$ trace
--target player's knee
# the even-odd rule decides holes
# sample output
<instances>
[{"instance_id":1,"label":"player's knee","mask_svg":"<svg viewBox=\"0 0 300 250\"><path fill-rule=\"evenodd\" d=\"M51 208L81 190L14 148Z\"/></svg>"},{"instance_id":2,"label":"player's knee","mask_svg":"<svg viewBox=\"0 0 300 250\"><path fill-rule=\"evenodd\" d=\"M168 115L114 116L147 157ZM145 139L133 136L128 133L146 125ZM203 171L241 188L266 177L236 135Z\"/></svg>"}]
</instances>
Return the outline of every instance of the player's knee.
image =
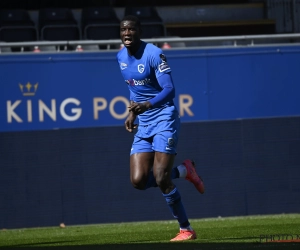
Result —
<instances>
[{"instance_id":1,"label":"player's knee","mask_svg":"<svg viewBox=\"0 0 300 250\"><path fill-rule=\"evenodd\" d=\"M168 178L165 177L167 176L161 175L157 175L156 178L156 182L159 187L160 187L167 186L165 185L169 182Z\"/></svg>"},{"instance_id":2,"label":"player's knee","mask_svg":"<svg viewBox=\"0 0 300 250\"><path fill-rule=\"evenodd\" d=\"M144 190L146 185L146 184L142 179L138 178L131 178L131 183L133 187L139 190Z\"/></svg>"},{"instance_id":3,"label":"player's knee","mask_svg":"<svg viewBox=\"0 0 300 250\"><path fill-rule=\"evenodd\" d=\"M141 190L145 190L145 185L144 185L140 183L136 184L137 183L132 183L133 187L136 189Z\"/></svg>"}]
</instances>

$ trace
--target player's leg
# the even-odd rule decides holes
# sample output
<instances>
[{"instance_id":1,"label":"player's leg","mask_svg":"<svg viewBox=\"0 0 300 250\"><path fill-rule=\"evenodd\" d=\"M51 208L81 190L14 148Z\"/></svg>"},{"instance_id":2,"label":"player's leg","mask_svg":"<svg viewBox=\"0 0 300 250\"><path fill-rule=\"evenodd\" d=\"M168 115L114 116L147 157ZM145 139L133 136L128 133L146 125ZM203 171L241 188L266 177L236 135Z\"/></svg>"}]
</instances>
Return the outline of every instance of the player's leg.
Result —
<instances>
[{"instance_id":1,"label":"player's leg","mask_svg":"<svg viewBox=\"0 0 300 250\"><path fill-rule=\"evenodd\" d=\"M167 204L171 211L173 216L177 219L180 227L180 232L172 241L190 240L196 238L196 232L192 229L186 213L185 209L181 200L181 196L177 187L173 183L171 177L172 169L174 162L175 156L177 153L177 147L180 128L180 123L179 119L175 119L165 122L160 122L158 126L155 128L157 132L153 139L153 148L155 151L155 155L153 169L153 173L157 183L159 187L162 192Z\"/></svg>"},{"instance_id":2,"label":"player's leg","mask_svg":"<svg viewBox=\"0 0 300 250\"><path fill-rule=\"evenodd\" d=\"M198 191L199 192L202 194L205 192L205 188L204 183L201 177L196 171L195 165L194 161L188 159L184 161L183 161L182 165L181 165L184 170L185 167L185 172L183 169L181 177L184 178L193 184Z\"/></svg>"},{"instance_id":3,"label":"player's leg","mask_svg":"<svg viewBox=\"0 0 300 250\"><path fill-rule=\"evenodd\" d=\"M196 239L196 233L192 228L188 219L185 209L181 200L181 196L177 188L173 183L171 177L171 172L174 161L175 155L166 153L156 152L155 155L153 169L154 176L159 187L174 218L178 221L180 229L180 233L171 241L179 241Z\"/></svg>"},{"instance_id":4,"label":"player's leg","mask_svg":"<svg viewBox=\"0 0 300 250\"><path fill-rule=\"evenodd\" d=\"M139 126L137 135L135 135L131 150L131 155L142 153L152 153L155 151L152 144L156 130L160 132L165 130L168 131L170 137L164 139L162 146L162 152L166 151L168 154L172 151L176 154L175 148L176 150L178 136L180 129L180 119L174 119L173 121L169 121L164 123L159 123L159 125L149 126ZM142 163L148 165L142 169L140 165L141 160L135 158L136 156L131 157L131 165L132 179L135 177L132 175L136 175L142 179L136 182L140 185L134 186L139 189L147 189L153 187L157 187L157 184L151 169L153 165L154 156L149 155L150 159L143 159ZM204 184L201 178L196 171L194 162L188 159L183 162L183 163L176 167L172 168L171 173L171 179L184 178L193 183L196 189L202 194L205 192ZM153 136L150 136L149 135L150 130L153 134ZM149 169L149 167L152 159L152 164ZM149 137L144 138L145 134ZM148 174L145 172L149 170ZM160 143L159 141L156 143Z\"/></svg>"},{"instance_id":5,"label":"player's leg","mask_svg":"<svg viewBox=\"0 0 300 250\"><path fill-rule=\"evenodd\" d=\"M195 164L192 160L188 159L183 162L183 163L176 167L173 167L171 171L171 178L172 180L180 178L184 178L194 184L195 188L202 194L205 192L205 188L204 183L200 175L198 175L196 171ZM145 189L158 186L154 177L152 169L149 173L148 177L148 181L145 187Z\"/></svg>"},{"instance_id":6,"label":"player's leg","mask_svg":"<svg viewBox=\"0 0 300 250\"><path fill-rule=\"evenodd\" d=\"M190 160L191 159L186 159L183 163L176 167L173 167L171 171L171 178L172 180L180 178L184 178L193 184L198 191L202 194L205 192L205 188L203 180L200 175L198 175L196 170L194 161ZM153 175L153 171L151 170L149 174L147 186L146 184L145 189L152 187L157 187L157 185L155 179Z\"/></svg>"},{"instance_id":7,"label":"player's leg","mask_svg":"<svg viewBox=\"0 0 300 250\"><path fill-rule=\"evenodd\" d=\"M130 179L133 186L137 189L142 190L146 189L146 186L149 185L149 181L151 183L156 183L154 179L153 175L149 175L150 169L152 168L154 159L154 153L152 152L139 152L141 153L137 153L131 154L130 159Z\"/></svg>"},{"instance_id":8,"label":"player's leg","mask_svg":"<svg viewBox=\"0 0 300 250\"><path fill-rule=\"evenodd\" d=\"M177 143L180 131L180 118L174 118L176 119L165 122L161 122L154 126L147 126L147 134L152 133L153 137L150 138L156 141L153 148L147 148L147 150L154 150L156 146L157 151L161 152L172 153L176 155L176 151ZM197 174L194 162L188 159L182 162L183 163L176 167L172 168L171 173L171 179L184 178L192 183L198 191L202 194L205 192L204 184L202 178ZM153 176L153 172L150 170L148 177L148 181L145 187L145 189L152 187L157 187L157 184ZM143 134L145 132L141 131L143 132L139 134ZM140 129L144 129L142 126ZM163 136L160 139L159 136Z\"/></svg>"},{"instance_id":9,"label":"player's leg","mask_svg":"<svg viewBox=\"0 0 300 250\"><path fill-rule=\"evenodd\" d=\"M154 160L154 151L152 148L152 142L153 138L144 138L142 137L145 133L146 127L139 126L139 134L142 136L138 136L138 132L134 137L134 140L132 144L130 155L130 176L131 182L134 187L138 189L143 190L148 189L146 188L157 186L157 185L152 172L150 171L152 168Z\"/></svg>"}]
</instances>

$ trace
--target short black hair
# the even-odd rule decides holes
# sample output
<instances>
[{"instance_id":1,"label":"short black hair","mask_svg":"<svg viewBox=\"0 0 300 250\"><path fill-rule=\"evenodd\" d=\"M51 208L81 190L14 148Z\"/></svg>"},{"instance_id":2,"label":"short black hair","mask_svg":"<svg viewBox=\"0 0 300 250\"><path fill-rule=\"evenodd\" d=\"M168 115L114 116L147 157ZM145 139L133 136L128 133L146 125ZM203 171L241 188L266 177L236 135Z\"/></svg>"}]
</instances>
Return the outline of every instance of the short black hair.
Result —
<instances>
[{"instance_id":1,"label":"short black hair","mask_svg":"<svg viewBox=\"0 0 300 250\"><path fill-rule=\"evenodd\" d=\"M121 22L124 21L131 21L135 22L136 26L141 27L141 25L140 21L138 17L133 15L126 15L128 16L124 16L121 21Z\"/></svg>"}]
</instances>

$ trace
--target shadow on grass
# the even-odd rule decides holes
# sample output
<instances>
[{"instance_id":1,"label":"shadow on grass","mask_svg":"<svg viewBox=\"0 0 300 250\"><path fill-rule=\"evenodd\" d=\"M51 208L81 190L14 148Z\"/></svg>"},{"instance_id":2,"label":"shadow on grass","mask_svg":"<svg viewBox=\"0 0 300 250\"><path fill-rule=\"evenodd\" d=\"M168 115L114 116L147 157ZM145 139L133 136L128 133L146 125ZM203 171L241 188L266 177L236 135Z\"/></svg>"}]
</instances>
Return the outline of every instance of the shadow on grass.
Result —
<instances>
[{"instance_id":1,"label":"shadow on grass","mask_svg":"<svg viewBox=\"0 0 300 250\"><path fill-rule=\"evenodd\" d=\"M15 249L30 250L36 250L40 249L47 250L47 249L54 250L118 250L157 250L161 249L168 250L183 250L187 249L200 250L216 250L220 249L225 250L250 250L254 249L275 250L300 250L300 243L236 243L195 243L187 242L173 243L169 243L161 243L129 244L119 244L97 245L68 246L42 246L39 244L29 246L27 245L21 245L10 247L0 247L1 250L4 249L11 250ZM50 243L53 244L53 242Z\"/></svg>"}]
</instances>

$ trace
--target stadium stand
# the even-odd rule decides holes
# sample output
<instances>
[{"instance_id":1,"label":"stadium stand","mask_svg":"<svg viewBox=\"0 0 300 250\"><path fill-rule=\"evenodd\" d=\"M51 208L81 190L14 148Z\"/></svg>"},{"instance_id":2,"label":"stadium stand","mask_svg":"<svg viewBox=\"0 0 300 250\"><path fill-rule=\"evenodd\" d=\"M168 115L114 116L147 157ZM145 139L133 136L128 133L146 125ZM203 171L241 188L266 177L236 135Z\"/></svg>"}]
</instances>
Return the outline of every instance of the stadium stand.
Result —
<instances>
[{"instance_id":1,"label":"stadium stand","mask_svg":"<svg viewBox=\"0 0 300 250\"><path fill-rule=\"evenodd\" d=\"M88 7L82 9L81 19L83 36L84 39L100 40L113 39L119 39L119 23L120 21L117 16L114 9L109 6L105 7Z\"/></svg>"},{"instance_id":2,"label":"stadium stand","mask_svg":"<svg viewBox=\"0 0 300 250\"><path fill-rule=\"evenodd\" d=\"M79 26L73 15L72 11L68 8L47 8L39 10L39 22L40 40L54 41L71 40L81 40L81 34Z\"/></svg>"},{"instance_id":3,"label":"stadium stand","mask_svg":"<svg viewBox=\"0 0 300 250\"><path fill-rule=\"evenodd\" d=\"M113 7L109 6L101 6L99 7L87 7L82 9L81 14L81 25L82 29L83 39L88 40L100 40L119 39L119 24L120 20L119 20ZM97 49L106 49L109 47L106 45L102 45ZM89 48L96 49L95 45L94 48L90 47L87 47L86 50L91 50Z\"/></svg>"},{"instance_id":4,"label":"stadium stand","mask_svg":"<svg viewBox=\"0 0 300 250\"><path fill-rule=\"evenodd\" d=\"M164 49L173 48L182 48L186 47L186 43L181 41L179 42L156 42L155 45L159 47ZM165 36L163 37L153 37L156 38L181 38L178 36Z\"/></svg>"},{"instance_id":5,"label":"stadium stand","mask_svg":"<svg viewBox=\"0 0 300 250\"><path fill-rule=\"evenodd\" d=\"M32 41L36 41L38 37L38 33L34 23L31 19L29 15L27 10L19 9L2 9L0 12L0 41L11 42L19 42Z\"/></svg>"},{"instance_id":6,"label":"stadium stand","mask_svg":"<svg viewBox=\"0 0 300 250\"><path fill-rule=\"evenodd\" d=\"M159 15L155 7L151 6L142 6L138 7L134 6L129 6L125 7L125 16L128 15L134 15L138 16L140 20L143 27L143 33L142 37L145 38L152 38L157 37L166 36L166 29L162 19Z\"/></svg>"},{"instance_id":7,"label":"stadium stand","mask_svg":"<svg viewBox=\"0 0 300 250\"><path fill-rule=\"evenodd\" d=\"M93 45L81 43L81 40L100 41L97 45L100 49L119 49L120 43L100 43L106 41L119 39L119 21L126 15L131 14L138 15L142 22L144 32L143 39L154 38L190 38L215 37L265 35L292 33L299 33L300 27L297 16L293 12L299 4L288 3L283 0L278 0L278 5L268 0L218 0L214 1L204 0L198 1L186 0L182 2L169 2L165 0L149 1L127 0L123 1L115 0L81 0L77 1L43 0L1 0L0 6L0 41L9 42L38 41L64 41L68 44L69 40L79 42L71 47L60 47L59 50L75 50L77 45ZM221 46L226 46L273 43L294 43L299 42L299 38L294 36L273 39L267 37L265 41L261 38L242 41L239 38L239 44L234 40L193 40L172 41L173 45L168 42L170 47ZM10 26L6 21L21 15L26 18L17 25L18 22L11 22ZM27 48L19 49L12 44L12 51L32 51ZM163 46L165 41L159 40L159 46ZM8 14L3 12L9 10ZM94 46L93 50L98 48Z\"/></svg>"},{"instance_id":8,"label":"stadium stand","mask_svg":"<svg viewBox=\"0 0 300 250\"><path fill-rule=\"evenodd\" d=\"M98 45L83 45L81 46L83 51L98 51L100 49Z\"/></svg>"},{"instance_id":9,"label":"stadium stand","mask_svg":"<svg viewBox=\"0 0 300 250\"><path fill-rule=\"evenodd\" d=\"M57 46L52 45L48 45L46 46L31 46L30 48L32 52L54 52L58 50L57 47Z\"/></svg>"}]
</instances>

